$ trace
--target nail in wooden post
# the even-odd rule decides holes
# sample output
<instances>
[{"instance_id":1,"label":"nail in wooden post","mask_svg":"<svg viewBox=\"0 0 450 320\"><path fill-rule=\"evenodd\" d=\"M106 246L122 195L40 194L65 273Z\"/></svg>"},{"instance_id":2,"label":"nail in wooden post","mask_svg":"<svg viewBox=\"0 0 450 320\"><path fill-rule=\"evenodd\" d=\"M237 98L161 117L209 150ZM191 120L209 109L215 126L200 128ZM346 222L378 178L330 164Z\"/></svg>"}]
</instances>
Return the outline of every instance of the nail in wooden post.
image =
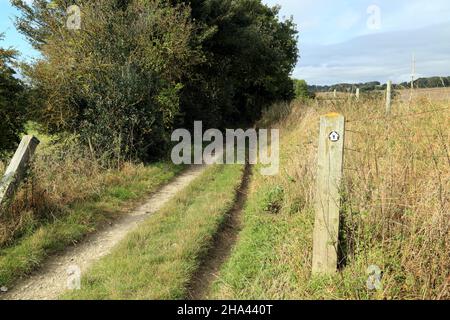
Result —
<instances>
[{"instance_id":1,"label":"nail in wooden post","mask_svg":"<svg viewBox=\"0 0 450 320\"><path fill-rule=\"evenodd\" d=\"M318 161L317 182L315 210L315 221L313 239L313 255L312 274L331 274L336 272L337 268L337 255L339 224L340 196L340 189L343 167L343 157L345 130L345 119L343 115L336 113L330 113L320 118L320 132L318 150Z\"/></svg>"},{"instance_id":2,"label":"nail in wooden post","mask_svg":"<svg viewBox=\"0 0 450 320\"><path fill-rule=\"evenodd\" d=\"M28 166L29 161L33 155L40 141L33 136L28 135L23 137L0 183L0 208L6 200L14 194L19 184L25 173Z\"/></svg>"},{"instance_id":3,"label":"nail in wooden post","mask_svg":"<svg viewBox=\"0 0 450 320\"><path fill-rule=\"evenodd\" d=\"M388 116L391 112L391 108L392 90L392 81L389 80L387 83L386 96L386 113Z\"/></svg>"}]
</instances>

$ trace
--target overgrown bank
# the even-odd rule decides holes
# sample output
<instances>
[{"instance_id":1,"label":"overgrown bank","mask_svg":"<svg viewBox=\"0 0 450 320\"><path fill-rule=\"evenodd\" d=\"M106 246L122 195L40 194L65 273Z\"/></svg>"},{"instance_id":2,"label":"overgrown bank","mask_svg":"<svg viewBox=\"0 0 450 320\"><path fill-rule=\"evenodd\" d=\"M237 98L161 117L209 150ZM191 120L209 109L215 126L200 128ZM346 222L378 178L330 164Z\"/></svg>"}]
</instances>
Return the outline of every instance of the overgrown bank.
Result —
<instances>
[{"instance_id":1,"label":"overgrown bank","mask_svg":"<svg viewBox=\"0 0 450 320\"><path fill-rule=\"evenodd\" d=\"M383 100L364 100L357 102L351 99L347 101L322 102L314 100L307 104L278 105L267 112L260 126L273 125L281 130L281 155L280 174L272 177L260 176L256 167L243 217L242 232L229 260L222 269L208 297L223 299L449 299L450 241L449 198L450 182L448 111L449 103L435 102L424 99L411 105L398 102L393 105L394 115L385 118ZM319 115L337 110L347 117L346 143L340 248L341 254L341 270L334 277L311 277L311 270L317 140ZM367 269L372 265L378 266L382 272L381 279L382 289L369 291Z\"/></svg>"},{"instance_id":2,"label":"overgrown bank","mask_svg":"<svg viewBox=\"0 0 450 320\"><path fill-rule=\"evenodd\" d=\"M0 286L8 286L20 277L25 275L39 266L48 255L79 241L86 235L96 230L104 224L128 210L145 196L153 192L163 184L172 179L184 167L161 162L146 166L129 163L121 164L118 169L104 169L99 161L82 152L78 147L74 150L55 145L39 148L33 167L31 175L20 190L9 207L0 214Z\"/></svg>"}]
</instances>

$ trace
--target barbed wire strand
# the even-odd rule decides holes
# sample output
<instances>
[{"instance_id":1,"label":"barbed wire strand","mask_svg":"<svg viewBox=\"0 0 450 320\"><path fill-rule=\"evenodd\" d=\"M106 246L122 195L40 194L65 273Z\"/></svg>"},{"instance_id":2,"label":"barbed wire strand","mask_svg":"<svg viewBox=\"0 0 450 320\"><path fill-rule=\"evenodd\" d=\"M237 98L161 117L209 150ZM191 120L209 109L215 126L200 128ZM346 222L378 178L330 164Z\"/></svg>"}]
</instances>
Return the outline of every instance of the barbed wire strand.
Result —
<instances>
[{"instance_id":1,"label":"barbed wire strand","mask_svg":"<svg viewBox=\"0 0 450 320\"><path fill-rule=\"evenodd\" d=\"M344 150L358 153L366 155L372 155L381 158L387 155L382 153L383 152L378 152L364 151L350 148L344 147ZM413 158L416 159L422 159L424 160L436 158L446 158L449 156L443 155L426 156L422 155L406 155L406 158L409 159Z\"/></svg>"},{"instance_id":2,"label":"barbed wire strand","mask_svg":"<svg viewBox=\"0 0 450 320\"><path fill-rule=\"evenodd\" d=\"M386 115L381 117L364 118L358 119L346 120L346 123L361 122L367 121L382 120L393 120L401 118L411 117L426 114L442 111L450 109L450 107L445 107L447 108L443 108L426 111L414 113L407 114L403 115L391 116Z\"/></svg>"},{"instance_id":3,"label":"barbed wire strand","mask_svg":"<svg viewBox=\"0 0 450 320\"><path fill-rule=\"evenodd\" d=\"M418 138L438 138L440 137L438 133L433 134L428 135L420 134L402 135L396 135L396 137L405 138L411 137ZM377 134L366 132L357 131L348 129L346 129L345 132L346 132L363 135L366 136L375 137L379 137L379 135Z\"/></svg>"}]
</instances>

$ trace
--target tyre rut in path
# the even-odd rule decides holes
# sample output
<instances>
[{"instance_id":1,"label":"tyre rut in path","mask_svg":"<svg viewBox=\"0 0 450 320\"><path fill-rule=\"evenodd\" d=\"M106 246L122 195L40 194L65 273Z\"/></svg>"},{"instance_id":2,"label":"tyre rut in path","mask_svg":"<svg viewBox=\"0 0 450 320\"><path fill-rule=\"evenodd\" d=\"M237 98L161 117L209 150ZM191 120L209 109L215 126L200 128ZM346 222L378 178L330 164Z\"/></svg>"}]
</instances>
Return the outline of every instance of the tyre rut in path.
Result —
<instances>
[{"instance_id":1,"label":"tyre rut in path","mask_svg":"<svg viewBox=\"0 0 450 320\"><path fill-rule=\"evenodd\" d=\"M42 300L55 299L67 289L68 271L72 266L79 268L83 274L94 262L111 252L114 246L126 237L126 235L163 206L179 192L203 172L204 166L200 165L188 169L151 196L145 203L135 210L125 216L114 221L113 224L86 237L80 244L70 247L62 253L51 256L43 264L41 267L29 276L20 281L6 293L0 294L0 299L23 299Z\"/></svg>"},{"instance_id":2,"label":"tyre rut in path","mask_svg":"<svg viewBox=\"0 0 450 320\"><path fill-rule=\"evenodd\" d=\"M237 241L238 236L240 229L240 216L247 199L248 188L251 176L251 166L246 164L244 173L241 184L237 192L236 200L232 208L229 212L226 219L218 232L215 236L211 247L206 254L201 263L198 269L191 279L188 288L187 298L191 300L196 300L207 299L208 292L213 282L217 279L217 275L221 267L229 257L232 249Z\"/></svg>"}]
</instances>

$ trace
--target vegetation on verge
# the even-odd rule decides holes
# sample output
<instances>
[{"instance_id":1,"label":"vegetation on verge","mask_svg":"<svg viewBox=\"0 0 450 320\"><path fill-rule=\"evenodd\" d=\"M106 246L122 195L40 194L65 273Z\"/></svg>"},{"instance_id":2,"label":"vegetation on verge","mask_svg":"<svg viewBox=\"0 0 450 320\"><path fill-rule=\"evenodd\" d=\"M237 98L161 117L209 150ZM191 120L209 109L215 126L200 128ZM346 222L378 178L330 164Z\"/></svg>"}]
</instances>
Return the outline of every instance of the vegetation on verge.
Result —
<instances>
[{"instance_id":1,"label":"vegetation on verge","mask_svg":"<svg viewBox=\"0 0 450 320\"><path fill-rule=\"evenodd\" d=\"M315 101L307 104L294 102L289 109L284 103L268 110L262 122L281 129L281 155L280 174L272 177L261 176L255 168L247 203L242 218L242 230L237 244L218 276L208 297L223 299L450 299L450 218L450 181L448 108L449 102L436 102L423 99L412 104L394 102L391 118L384 116L384 100L368 100L363 97L359 100ZM334 277L311 277L312 239L314 224L314 199L319 115L336 110L346 116L347 122L344 180L342 192L342 215L340 247L340 270ZM369 290L367 269L372 265L378 266L382 270L381 290Z\"/></svg>"},{"instance_id":2,"label":"vegetation on verge","mask_svg":"<svg viewBox=\"0 0 450 320\"><path fill-rule=\"evenodd\" d=\"M69 299L179 299L186 298L190 281L212 243L214 236L218 231L232 207L243 176L244 165L221 165L208 167L205 172L153 216L145 222L135 231L131 233L107 256L98 261L82 278L81 290L75 290L66 293L62 298Z\"/></svg>"},{"instance_id":3,"label":"vegetation on verge","mask_svg":"<svg viewBox=\"0 0 450 320\"><path fill-rule=\"evenodd\" d=\"M10 207L0 215L0 286L9 286L15 280L37 268L48 255L79 241L86 235L94 231L103 224L128 210L137 202L142 201L142 197L152 192L175 176L183 167L165 163L157 163L146 166L126 163L119 169L104 169L93 159L79 153L72 153L65 148L63 155L55 150L55 145L49 150L39 152L33 168L33 173L19 193ZM62 155L63 160L57 158Z\"/></svg>"}]
</instances>

